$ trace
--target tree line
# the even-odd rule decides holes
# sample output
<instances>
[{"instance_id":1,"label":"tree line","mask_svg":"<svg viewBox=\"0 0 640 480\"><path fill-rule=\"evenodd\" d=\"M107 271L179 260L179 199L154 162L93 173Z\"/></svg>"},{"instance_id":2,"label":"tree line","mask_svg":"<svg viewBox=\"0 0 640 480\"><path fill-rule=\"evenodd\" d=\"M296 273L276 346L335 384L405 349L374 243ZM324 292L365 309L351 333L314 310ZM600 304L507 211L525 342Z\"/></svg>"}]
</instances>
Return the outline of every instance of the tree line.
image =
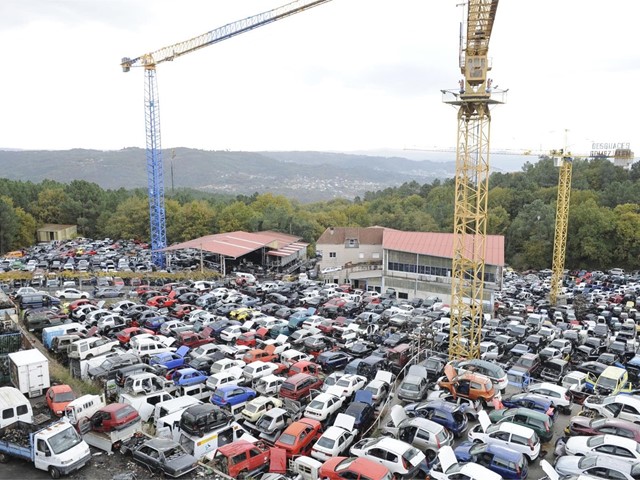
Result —
<instances>
[{"instance_id":1,"label":"tree line","mask_svg":"<svg viewBox=\"0 0 640 480\"><path fill-rule=\"evenodd\" d=\"M375 225L410 231L452 232L453 226L455 183L451 179L423 185L415 181L348 199L338 199L307 204L269 193L232 196L180 189L166 196L167 239L169 244L219 232L273 230L299 236L312 245L328 226L365 227ZM36 228L46 223L75 224L81 236L149 240L149 211L146 190L105 190L95 183L79 180L63 183L48 180L38 183L0 179L0 254L34 244ZM640 163L635 163L630 170L621 169L605 159L574 160L566 258L566 268L606 269L616 266L631 270L640 269ZM520 172L491 174L490 178L488 234L505 235L506 262L517 269L538 269L550 267L552 258L558 173L551 158L541 156L536 163L527 162Z\"/></svg>"}]
</instances>

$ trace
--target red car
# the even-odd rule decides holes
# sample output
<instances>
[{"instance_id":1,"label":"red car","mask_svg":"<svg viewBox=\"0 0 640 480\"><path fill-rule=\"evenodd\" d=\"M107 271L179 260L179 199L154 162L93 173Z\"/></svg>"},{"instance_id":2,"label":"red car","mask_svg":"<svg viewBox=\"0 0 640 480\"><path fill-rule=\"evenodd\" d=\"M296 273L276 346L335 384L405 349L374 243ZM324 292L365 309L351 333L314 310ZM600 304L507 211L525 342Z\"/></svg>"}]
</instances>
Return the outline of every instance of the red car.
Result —
<instances>
[{"instance_id":1,"label":"red car","mask_svg":"<svg viewBox=\"0 0 640 480\"><path fill-rule=\"evenodd\" d=\"M178 300L163 295L155 296L148 299L146 303L149 306L160 308L169 308L176 304Z\"/></svg>"},{"instance_id":2,"label":"red car","mask_svg":"<svg viewBox=\"0 0 640 480\"><path fill-rule=\"evenodd\" d=\"M114 403L104 406L90 417L91 430L99 432L110 432L116 430L120 430L140 421L139 413L131 405L122 403Z\"/></svg>"},{"instance_id":3,"label":"red car","mask_svg":"<svg viewBox=\"0 0 640 480\"><path fill-rule=\"evenodd\" d=\"M242 359L247 365L255 361L259 360L265 362L273 362L277 359L278 355L274 353L275 349L274 345L268 345L263 349L254 349L250 350L246 353Z\"/></svg>"},{"instance_id":4,"label":"red car","mask_svg":"<svg viewBox=\"0 0 640 480\"><path fill-rule=\"evenodd\" d=\"M277 440L274 446L285 450L288 458L300 455L309 455L313 445L322 434L322 424L316 420L305 418L302 419L293 423L287 427Z\"/></svg>"},{"instance_id":5,"label":"red car","mask_svg":"<svg viewBox=\"0 0 640 480\"><path fill-rule=\"evenodd\" d=\"M247 478L247 476L252 476L268 468L270 461L270 449L265 446L262 442L256 444L243 440L236 440L236 441L218 448L213 461L222 468L224 473L229 476L235 478Z\"/></svg>"},{"instance_id":6,"label":"red car","mask_svg":"<svg viewBox=\"0 0 640 480\"><path fill-rule=\"evenodd\" d=\"M121 344L128 344L131 338L139 334L149 334L153 335L155 333L151 330L138 327L129 327L122 330L116 334L116 337Z\"/></svg>"},{"instance_id":7,"label":"red car","mask_svg":"<svg viewBox=\"0 0 640 480\"><path fill-rule=\"evenodd\" d=\"M310 395L311 390L319 390L324 382L317 377L303 373L290 376L285 382L283 382L280 388L279 395L282 398L289 398L293 400L298 401Z\"/></svg>"},{"instance_id":8,"label":"red car","mask_svg":"<svg viewBox=\"0 0 640 480\"><path fill-rule=\"evenodd\" d=\"M46 397L47 404L52 413L60 418L64 414L66 406L72 401L76 399L76 396L71 387L68 385L62 384L64 385L54 385L47 390Z\"/></svg>"},{"instance_id":9,"label":"red car","mask_svg":"<svg viewBox=\"0 0 640 480\"><path fill-rule=\"evenodd\" d=\"M256 336L255 332L250 332L242 334L238 339L237 338L236 345L241 346L247 346L252 348L256 346Z\"/></svg>"},{"instance_id":10,"label":"red car","mask_svg":"<svg viewBox=\"0 0 640 480\"><path fill-rule=\"evenodd\" d=\"M627 438L631 438L637 442L640 442L640 425L633 423L629 421L615 418L599 418L593 419L583 416L575 416L570 419L569 425L564 431L570 435L589 436L605 434L611 434Z\"/></svg>"},{"instance_id":11,"label":"red car","mask_svg":"<svg viewBox=\"0 0 640 480\"><path fill-rule=\"evenodd\" d=\"M314 375L318 376L322 374L322 368L315 363L308 361L303 360L295 363L289 368L288 372L288 376L291 376L302 373Z\"/></svg>"},{"instance_id":12,"label":"red car","mask_svg":"<svg viewBox=\"0 0 640 480\"><path fill-rule=\"evenodd\" d=\"M372 460L362 457L335 457L326 461L319 470L319 474L322 479L337 480L345 479L364 480L389 480L394 478L388 468Z\"/></svg>"},{"instance_id":13,"label":"red car","mask_svg":"<svg viewBox=\"0 0 640 480\"><path fill-rule=\"evenodd\" d=\"M192 311L198 308L194 305L188 304L182 304L174 306L173 310L171 314L175 317L181 319L182 319Z\"/></svg>"},{"instance_id":14,"label":"red car","mask_svg":"<svg viewBox=\"0 0 640 480\"><path fill-rule=\"evenodd\" d=\"M177 336L178 340L178 344L181 346L187 346L192 349L193 349L205 344L212 343L214 339L207 335L203 335L204 332L196 333L192 331L185 331L183 332L179 332Z\"/></svg>"}]
</instances>

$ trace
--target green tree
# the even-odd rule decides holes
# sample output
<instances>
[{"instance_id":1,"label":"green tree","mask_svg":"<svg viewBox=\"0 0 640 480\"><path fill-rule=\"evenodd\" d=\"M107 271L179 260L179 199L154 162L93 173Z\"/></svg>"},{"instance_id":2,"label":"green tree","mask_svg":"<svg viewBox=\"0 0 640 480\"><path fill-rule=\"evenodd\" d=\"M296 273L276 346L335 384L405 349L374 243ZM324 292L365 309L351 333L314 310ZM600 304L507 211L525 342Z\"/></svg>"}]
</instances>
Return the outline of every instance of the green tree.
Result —
<instances>
[{"instance_id":1,"label":"green tree","mask_svg":"<svg viewBox=\"0 0 640 480\"><path fill-rule=\"evenodd\" d=\"M18 222L18 230L16 233L14 241L13 248L26 248L34 244L36 237L36 229L37 225L34 217L23 209L19 207L15 208L15 212Z\"/></svg>"},{"instance_id":2,"label":"green tree","mask_svg":"<svg viewBox=\"0 0 640 480\"><path fill-rule=\"evenodd\" d=\"M127 198L119 204L115 212L105 221L105 235L117 239L129 239L148 240L150 237L150 221L148 199L136 196L132 196Z\"/></svg>"},{"instance_id":3,"label":"green tree","mask_svg":"<svg viewBox=\"0 0 640 480\"><path fill-rule=\"evenodd\" d=\"M532 268L537 269L548 268L552 262L553 240L555 220L555 213L554 208L536 199L533 203L525 206L511 224L508 230L507 255L515 269L527 269Z\"/></svg>"},{"instance_id":4,"label":"green tree","mask_svg":"<svg viewBox=\"0 0 640 480\"><path fill-rule=\"evenodd\" d=\"M0 196L0 254L12 250L19 232L19 219L14 208L12 199L6 196Z\"/></svg>"}]
</instances>

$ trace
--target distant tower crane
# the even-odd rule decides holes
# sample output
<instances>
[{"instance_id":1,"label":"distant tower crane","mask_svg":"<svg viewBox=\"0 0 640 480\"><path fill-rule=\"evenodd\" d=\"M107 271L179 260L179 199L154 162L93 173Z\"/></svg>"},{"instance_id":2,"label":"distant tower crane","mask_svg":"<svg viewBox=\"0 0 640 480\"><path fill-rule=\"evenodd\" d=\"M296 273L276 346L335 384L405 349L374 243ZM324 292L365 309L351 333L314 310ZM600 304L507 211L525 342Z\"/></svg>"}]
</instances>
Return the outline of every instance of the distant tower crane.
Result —
<instances>
[{"instance_id":1,"label":"distant tower crane","mask_svg":"<svg viewBox=\"0 0 640 480\"><path fill-rule=\"evenodd\" d=\"M568 149L565 130L565 148L558 151L551 151L551 156L554 161L554 165L559 168L559 175L554 236L552 270L549 299L552 306L556 306L561 292L563 282L569 215L573 159L578 158L585 158L593 155L582 155L578 157L573 156ZM633 158L633 152L629 149L616 149L613 155L601 154L595 155L599 158L614 158L615 162L630 164Z\"/></svg>"},{"instance_id":2,"label":"distant tower crane","mask_svg":"<svg viewBox=\"0 0 640 480\"><path fill-rule=\"evenodd\" d=\"M124 72L128 72L134 66L142 66L145 71L145 103L146 151L152 256L154 264L160 267L165 266L165 256L163 250L166 246L166 227L164 193L164 180L161 145L158 90L156 76L156 65L165 61L171 61L180 56L219 42L325 3L332 0L297 0L280 7L228 24L191 39L133 58L122 58L121 65Z\"/></svg>"},{"instance_id":3,"label":"distant tower crane","mask_svg":"<svg viewBox=\"0 0 640 480\"><path fill-rule=\"evenodd\" d=\"M449 357L454 358L478 358L480 354L481 331L483 315L483 289L485 262L490 136L490 105L504 102L491 97L493 92L505 95L506 91L498 91L492 87L492 80L487 78L487 73L491 68L488 57L488 48L499 0L469 0L467 6L466 45L461 32L459 63L464 79L460 81L460 89L442 91L446 103L459 107L456 154L455 207L454 218L454 247L451 278L452 282L451 319L449 346Z\"/></svg>"}]
</instances>

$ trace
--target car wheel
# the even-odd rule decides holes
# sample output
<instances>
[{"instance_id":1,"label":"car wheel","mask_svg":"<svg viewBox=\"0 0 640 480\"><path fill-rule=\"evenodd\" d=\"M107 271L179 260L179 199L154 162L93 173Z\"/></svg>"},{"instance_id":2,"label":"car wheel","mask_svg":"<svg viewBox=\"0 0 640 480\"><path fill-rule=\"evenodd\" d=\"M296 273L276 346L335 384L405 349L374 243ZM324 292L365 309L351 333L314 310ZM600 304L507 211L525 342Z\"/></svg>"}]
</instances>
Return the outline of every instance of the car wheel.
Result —
<instances>
[{"instance_id":1,"label":"car wheel","mask_svg":"<svg viewBox=\"0 0 640 480\"><path fill-rule=\"evenodd\" d=\"M64 300L66 298L65 295L60 295L59 298L60 300Z\"/></svg>"},{"instance_id":2,"label":"car wheel","mask_svg":"<svg viewBox=\"0 0 640 480\"><path fill-rule=\"evenodd\" d=\"M9 462L10 458L9 456L3 453L0 453L0 463L4 464Z\"/></svg>"},{"instance_id":3,"label":"car wheel","mask_svg":"<svg viewBox=\"0 0 640 480\"><path fill-rule=\"evenodd\" d=\"M55 467L51 466L50 468L49 466L49 472L50 476L54 479L59 479L61 476L61 474L59 470Z\"/></svg>"},{"instance_id":4,"label":"car wheel","mask_svg":"<svg viewBox=\"0 0 640 480\"><path fill-rule=\"evenodd\" d=\"M248 473L247 470L242 470L242 471L238 473L238 479L240 480L244 480L247 476Z\"/></svg>"}]
</instances>

